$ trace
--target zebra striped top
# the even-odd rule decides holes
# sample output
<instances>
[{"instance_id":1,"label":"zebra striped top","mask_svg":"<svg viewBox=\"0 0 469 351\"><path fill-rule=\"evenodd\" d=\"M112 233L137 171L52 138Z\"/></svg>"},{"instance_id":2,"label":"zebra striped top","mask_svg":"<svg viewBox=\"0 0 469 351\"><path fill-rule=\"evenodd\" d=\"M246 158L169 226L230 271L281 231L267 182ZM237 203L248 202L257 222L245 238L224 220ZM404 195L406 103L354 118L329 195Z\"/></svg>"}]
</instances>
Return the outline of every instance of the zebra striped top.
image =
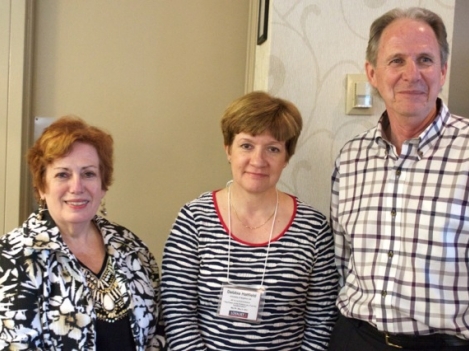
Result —
<instances>
[{"instance_id":1,"label":"zebra striped top","mask_svg":"<svg viewBox=\"0 0 469 351\"><path fill-rule=\"evenodd\" d=\"M260 323L253 323L223 318L217 315L222 286L227 280L228 248L228 230L219 213L214 192L208 192L184 206L180 210L165 246L162 265L162 308L170 350L196 351L207 350L229 351L258 350L284 351L307 350L326 350L337 312L335 305L338 287L338 279L334 259L333 238L326 217L308 205L295 198L295 210L290 223L281 235L271 241L265 276L266 297ZM239 241L233 235L230 246L230 283L244 285L260 285L268 245L250 245Z\"/></svg>"}]
</instances>

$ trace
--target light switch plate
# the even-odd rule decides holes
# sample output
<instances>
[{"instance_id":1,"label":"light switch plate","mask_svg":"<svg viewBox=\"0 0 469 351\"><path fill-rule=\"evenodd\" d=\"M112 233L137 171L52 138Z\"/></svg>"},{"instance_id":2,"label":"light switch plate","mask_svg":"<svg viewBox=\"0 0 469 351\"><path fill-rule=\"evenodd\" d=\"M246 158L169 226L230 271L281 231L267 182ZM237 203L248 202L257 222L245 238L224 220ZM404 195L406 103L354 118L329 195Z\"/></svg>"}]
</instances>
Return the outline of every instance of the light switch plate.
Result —
<instances>
[{"instance_id":1,"label":"light switch plate","mask_svg":"<svg viewBox=\"0 0 469 351\"><path fill-rule=\"evenodd\" d=\"M45 128L47 128L49 125L55 121L55 117L35 117L34 120L34 141L38 139L43 132Z\"/></svg>"},{"instance_id":2,"label":"light switch plate","mask_svg":"<svg viewBox=\"0 0 469 351\"><path fill-rule=\"evenodd\" d=\"M346 114L351 115L372 115L373 111L372 107L360 108L354 107L355 95L355 86L357 82L368 82L366 74L347 74L346 93Z\"/></svg>"}]
</instances>

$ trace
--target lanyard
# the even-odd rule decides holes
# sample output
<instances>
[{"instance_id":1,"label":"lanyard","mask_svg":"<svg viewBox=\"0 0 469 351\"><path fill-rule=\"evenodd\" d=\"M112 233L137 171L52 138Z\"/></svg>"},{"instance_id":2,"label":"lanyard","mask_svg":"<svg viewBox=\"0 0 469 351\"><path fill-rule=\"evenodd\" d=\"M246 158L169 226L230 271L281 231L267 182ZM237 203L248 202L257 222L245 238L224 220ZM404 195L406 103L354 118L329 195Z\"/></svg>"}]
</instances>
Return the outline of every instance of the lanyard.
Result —
<instances>
[{"instance_id":1,"label":"lanyard","mask_svg":"<svg viewBox=\"0 0 469 351\"><path fill-rule=\"evenodd\" d=\"M233 181L232 180L228 182L228 227L229 231L228 254L227 280L228 283L231 283L229 278L230 274L230 267L231 245L231 238L232 234L231 227L231 185ZM271 241L273 233L275 223L278 209L278 191L276 188L276 205L273 219L270 232L267 250L265 257L264 268L261 281L261 286L263 286L266 270L269 253Z\"/></svg>"}]
</instances>

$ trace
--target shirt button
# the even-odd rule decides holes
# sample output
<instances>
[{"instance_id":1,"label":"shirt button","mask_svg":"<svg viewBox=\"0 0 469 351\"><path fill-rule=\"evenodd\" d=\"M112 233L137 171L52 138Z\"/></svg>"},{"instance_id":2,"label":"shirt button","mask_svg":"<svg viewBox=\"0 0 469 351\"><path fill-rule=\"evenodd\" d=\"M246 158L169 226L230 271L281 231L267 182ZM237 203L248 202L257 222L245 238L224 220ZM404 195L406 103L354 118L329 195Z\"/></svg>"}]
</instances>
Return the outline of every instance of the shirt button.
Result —
<instances>
[{"instance_id":1,"label":"shirt button","mask_svg":"<svg viewBox=\"0 0 469 351\"><path fill-rule=\"evenodd\" d=\"M391 249L388 253L388 257L391 258L393 257L393 252Z\"/></svg>"},{"instance_id":2,"label":"shirt button","mask_svg":"<svg viewBox=\"0 0 469 351\"><path fill-rule=\"evenodd\" d=\"M396 216L396 210L394 209L392 210L391 211L391 216L394 217Z\"/></svg>"},{"instance_id":3,"label":"shirt button","mask_svg":"<svg viewBox=\"0 0 469 351\"><path fill-rule=\"evenodd\" d=\"M381 294L383 298L387 296L387 293L384 289L381 293Z\"/></svg>"},{"instance_id":4,"label":"shirt button","mask_svg":"<svg viewBox=\"0 0 469 351\"><path fill-rule=\"evenodd\" d=\"M396 171L396 175L398 178L401 174L401 170L399 169L397 170Z\"/></svg>"}]
</instances>

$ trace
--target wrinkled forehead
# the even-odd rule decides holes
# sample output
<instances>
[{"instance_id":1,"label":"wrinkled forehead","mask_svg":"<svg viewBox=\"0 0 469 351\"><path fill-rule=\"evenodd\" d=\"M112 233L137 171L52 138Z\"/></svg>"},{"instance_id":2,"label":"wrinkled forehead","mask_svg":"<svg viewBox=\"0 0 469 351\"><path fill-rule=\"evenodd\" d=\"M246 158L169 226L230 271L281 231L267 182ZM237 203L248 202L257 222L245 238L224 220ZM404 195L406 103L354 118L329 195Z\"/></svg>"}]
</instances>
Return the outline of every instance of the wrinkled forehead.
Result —
<instances>
[{"instance_id":1,"label":"wrinkled forehead","mask_svg":"<svg viewBox=\"0 0 469 351\"><path fill-rule=\"evenodd\" d=\"M378 57L383 58L392 55L407 55L426 54L438 56L439 54L439 45L435 34L432 28L424 22L410 19L399 19L394 21L384 30L379 43Z\"/></svg>"},{"instance_id":2,"label":"wrinkled forehead","mask_svg":"<svg viewBox=\"0 0 469 351\"><path fill-rule=\"evenodd\" d=\"M428 44L434 44L438 46L436 35L432 27L425 22L413 19L405 18L401 18L392 22L384 29L380 39L380 48L390 44L397 43L408 44L417 42L425 42Z\"/></svg>"}]
</instances>

